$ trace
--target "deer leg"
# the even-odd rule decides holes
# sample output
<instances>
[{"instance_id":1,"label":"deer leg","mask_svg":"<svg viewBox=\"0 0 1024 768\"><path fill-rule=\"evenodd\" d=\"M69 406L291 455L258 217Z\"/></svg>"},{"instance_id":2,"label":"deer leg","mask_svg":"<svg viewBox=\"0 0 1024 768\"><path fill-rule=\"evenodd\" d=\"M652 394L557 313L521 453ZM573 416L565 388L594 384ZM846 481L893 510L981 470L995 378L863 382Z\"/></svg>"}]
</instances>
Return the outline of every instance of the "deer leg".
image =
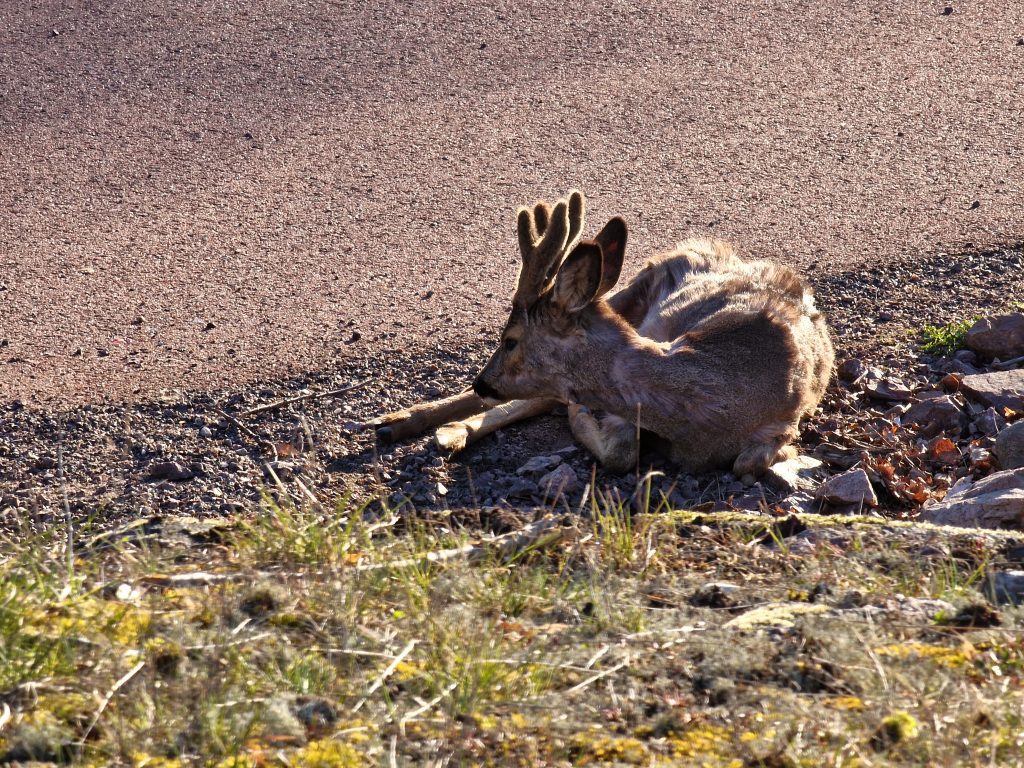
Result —
<instances>
[{"instance_id":1,"label":"deer leg","mask_svg":"<svg viewBox=\"0 0 1024 768\"><path fill-rule=\"evenodd\" d=\"M464 392L435 401L424 403L377 417L369 422L369 426L375 428L379 439L383 442L393 442L422 432L450 421L462 419L487 410L489 406L470 389Z\"/></svg>"},{"instance_id":2,"label":"deer leg","mask_svg":"<svg viewBox=\"0 0 1024 768\"><path fill-rule=\"evenodd\" d=\"M795 447L789 444L799 435L796 424L776 424L755 432L754 439L736 458L732 470L733 474L747 482L761 476L774 463L795 457L798 453Z\"/></svg>"},{"instance_id":3,"label":"deer leg","mask_svg":"<svg viewBox=\"0 0 1024 768\"><path fill-rule=\"evenodd\" d=\"M570 403L568 407L570 429L577 440L584 445L606 470L616 473L623 473L635 468L639 450L636 425L622 418L609 414L599 421L586 407L575 403Z\"/></svg>"},{"instance_id":4,"label":"deer leg","mask_svg":"<svg viewBox=\"0 0 1024 768\"><path fill-rule=\"evenodd\" d=\"M435 435L435 441L439 448L452 453L457 452L481 438L499 429L525 419L549 412L561 403L557 399L543 398L510 401L461 421L445 424L438 429Z\"/></svg>"}]
</instances>

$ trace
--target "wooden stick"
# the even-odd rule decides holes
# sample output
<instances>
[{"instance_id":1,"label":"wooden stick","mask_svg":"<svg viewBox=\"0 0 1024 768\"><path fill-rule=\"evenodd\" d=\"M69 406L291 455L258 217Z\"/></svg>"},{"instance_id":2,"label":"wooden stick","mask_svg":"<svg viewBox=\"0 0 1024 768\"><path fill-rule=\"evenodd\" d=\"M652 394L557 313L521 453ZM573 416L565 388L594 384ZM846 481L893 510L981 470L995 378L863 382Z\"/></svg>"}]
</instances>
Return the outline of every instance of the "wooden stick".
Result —
<instances>
[{"instance_id":1,"label":"wooden stick","mask_svg":"<svg viewBox=\"0 0 1024 768\"><path fill-rule=\"evenodd\" d=\"M477 395L470 388L461 393L438 400L421 404L380 416L367 423L376 429L378 438L385 443L397 441L451 421L459 420L486 410L489 406Z\"/></svg>"},{"instance_id":2,"label":"wooden stick","mask_svg":"<svg viewBox=\"0 0 1024 768\"><path fill-rule=\"evenodd\" d=\"M470 562L477 562L493 556L505 562L516 558L529 549L545 547L560 543L574 534L574 530L562 525L556 517L548 516L531 523L517 531L505 534L477 543L468 543L452 549L430 551L407 558L385 562L353 566L353 570L359 572L375 571L420 566L425 564L442 563L457 559L464 558Z\"/></svg>"},{"instance_id":3,"label":"wooden stick","mask_svg":"<svg viewBox=\"0 0 1024 768\"><path fill-rule=\"evenodd\" d=\"M992 363L991 367L996 370L1008 370L1024 362L1024 356L1020 356L1014 358L996 363Z\"/></svg>"},{"instance_id":4,"label":"wooden stick","mask_svg":"<svg viewBox=\"0 0 1024 768\"><path fill-rule=\"evenodd\" d=\"M513 400L461 421L445 424L438 429L435 435L435 442L441 450L454 453L463 449L468 445L501 428L531 417L548 413L561 403L557 399L543 398L534 398L526 400Z\"/></svg>"},{"instance_id":5,"label":"wooden stick","mask_svg":"<svg viewBox=\"0 0 1024 768\"><path fill-rule=\"evenodd\" d=\"M329 391L308 393L279 400L272 403L256 407L240 412L239 416L244 418L253 416L264 412L273 410L298 402L314 399L333 397L350 392L367 384L371 379L365 379L353 384L337 389Z\"/></svg>"},{"instance_id":6,"label":"wooden stick","mask_svg":"<svg viewBox=\"0 0 1024 768\"><path fill-rule=\"evenodd\" d=\"M137 673L142 670L145 665L146 661L138 661L136 665L117 681L113 685L100 703L97 711L81 737L77 743L80 746L84 744L95 727L107 707L120 688L121 688L134 678Z\"/></svg>"}]
</instances>

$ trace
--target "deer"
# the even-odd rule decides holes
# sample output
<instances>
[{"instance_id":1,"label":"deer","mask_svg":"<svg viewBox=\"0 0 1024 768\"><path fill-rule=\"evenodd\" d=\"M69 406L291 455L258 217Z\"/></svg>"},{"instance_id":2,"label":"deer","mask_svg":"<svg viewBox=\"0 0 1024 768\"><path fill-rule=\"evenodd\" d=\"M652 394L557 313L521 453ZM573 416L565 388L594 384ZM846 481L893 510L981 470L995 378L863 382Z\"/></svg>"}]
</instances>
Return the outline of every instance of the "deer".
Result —
<instances>
[{"instance_id":1,"label":"deer","mask_svg":"<svg viewBox=\"0 0 1024 768\"><path fill-rule=\"evenodd\" d=\"M641 432L652 434L682 471L694 473L727 468L750 484L775 463L795 456L800 420L818 407L834 368L834 350L824 316L816 307L813 292L793 269L771 260L741 258L729 242L694 237L653 258L621 289L613 291L622 270L628 233L625 220L615 216L591 239L582 238L586 204L582 193L575 189L553 204L542 200L518 210L516 227L522 264L499 345L468 390L443 400L387 415L372 422L385 442L440 424L435 439L439 447L453 452L507 424L566 405L571 433L608 472L624 473L638 466Z\"/></svg>"}]
</instances>

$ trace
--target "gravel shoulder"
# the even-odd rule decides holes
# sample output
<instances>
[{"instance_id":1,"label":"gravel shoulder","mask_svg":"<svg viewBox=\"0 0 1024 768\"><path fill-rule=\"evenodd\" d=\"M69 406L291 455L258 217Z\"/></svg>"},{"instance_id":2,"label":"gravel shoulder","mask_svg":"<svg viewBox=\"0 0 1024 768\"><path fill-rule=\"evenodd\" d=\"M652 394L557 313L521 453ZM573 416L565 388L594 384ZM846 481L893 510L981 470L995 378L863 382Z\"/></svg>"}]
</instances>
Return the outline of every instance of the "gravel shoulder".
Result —
<instances>
[{"instance_id":1,"label":"gravel shoulder","mask_svg":"<svg viewBox=\"0 0 1024 768\"><path fill-rule=\"evenodd\" d=\"M593 468L590 456L575 445L563 416L545 417L507 429L451 458L439 455L427 436L388 446L378 446L372 432L360 431L361 424L377 414L462 389L490 353L489 343L482 341L452 350L425 350L405 356L367 357L293 378L272 380L230 391L166 391L161 398L130 405L85 405L61 410L20 403L5 406L0 444L0 501L5 526L31 525L41 529L65 518L64 497L73 516L105 528L153 513L219 517L252 509L264 494L308 502L311 496L329 507L348 494L359 504L382 498L423 512L468 508L493 516L554 501L538 483L549 466L519 471L534 457L553 457L569 468L576 484L564 495L564 503L577 506L591 480L600 491L628 498L636 491L637 476L613 476ZM1018 247L893 262L822 277L816 283L819 301L828 313L841 360L855 359L904 380L941 377L934 360L919 355L916 342L922 327L994 311L1023 294L1024 249ZM647 452L641 468L658 472L651 490L677 507L759 508L761 488L746 489L726 472L697 477L681 475L655 453ZM837 433L873 415L870 402L851 405L850 390L837 380L818 415L806 425L802 452L813 452L825 433ZM327 392L354 384L359 386L337 397L316 397L249 416L245 412L294 396ZM883 511L890 516L913 515L915 504L893 499Z\"/></svg>"}]
</instances>

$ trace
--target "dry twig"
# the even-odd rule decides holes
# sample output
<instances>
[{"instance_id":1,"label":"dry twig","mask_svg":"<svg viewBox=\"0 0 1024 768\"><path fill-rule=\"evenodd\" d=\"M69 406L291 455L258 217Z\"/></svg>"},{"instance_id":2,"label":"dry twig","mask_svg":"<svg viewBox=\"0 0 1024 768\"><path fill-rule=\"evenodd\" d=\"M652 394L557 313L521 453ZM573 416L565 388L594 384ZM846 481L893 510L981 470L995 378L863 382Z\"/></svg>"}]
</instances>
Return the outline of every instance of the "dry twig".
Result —
<instances>
[{"instance_id":1,"label":"dry twig","mask_svg":"<svg viewBox=\"0 0 1024 768\"><path fill-rule=\"evenodd\" d=\"M98 709L88 726L79 740L78 744L83 746L86 741L95 727L103 713L118 691L140 672L144 667L146 662L144 660L138 662L124 675L118 680L113 685L102 700Z\"/></svg>"},{"instance_id":2,"label":"dry twig","mask_svg":"<svg viewBox=\"0 0 1024 768\"><path fill-rule=\"evenodd\" d=\"M294 403L311 400L338 396L360 388L368 383L371 379L365 379L353 384L337 389L325 392L308 393L282 399L271 403L246 410L239 413L239 417L246 418L277 409Z\"/></svg>"},{"instance_id":3,"label":"dry twig","mask_svg":"<svg viewBox=\"0 0 1024 768\"><path fill-rule=\"evenodd\" d=\"M357 571L371 571L395 568L413 567L427 563L437 563L463 558L475 561L494 555L504 560L509 560L520 554L528 548L546 546L561 542L575 530L567 526L559 525L554 517L549 516L531 523L518 531L502 535L478 544L468 544L450 549L427 552L415 557L385 562L355 566Z\"/></svg>"}]
</instances>

